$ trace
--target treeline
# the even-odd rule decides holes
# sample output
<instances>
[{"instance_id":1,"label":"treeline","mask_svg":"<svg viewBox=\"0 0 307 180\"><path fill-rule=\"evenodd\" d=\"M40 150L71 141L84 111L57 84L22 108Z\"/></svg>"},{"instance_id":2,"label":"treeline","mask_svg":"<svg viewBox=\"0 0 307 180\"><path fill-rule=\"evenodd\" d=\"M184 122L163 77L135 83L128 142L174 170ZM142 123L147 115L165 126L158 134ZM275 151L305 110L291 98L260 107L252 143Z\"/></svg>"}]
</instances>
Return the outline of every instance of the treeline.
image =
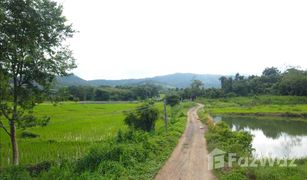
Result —
<instances>
[{"instance_id":1,"label":"treeline","mask_svg":"<svg viewBox=\"0 0 307 180\"><path fill-rule=\"evenodd\" d=\"M159 96L159 91L163 88L157 85L149 84L141 84L143 85L127 86L118 86L114 87L108 86L95 87L89 86L75 86L63 87L54 92L53 98L59 101L127 101L142 100Z\"/></svg>"},{"instance_id":2,"label":"treeline","mask_svg":"<svg viewBox=\"0 0 307 180\"><path fill-rule=\"evenodd\" d=\"M193 100L198 97L215 98L227 97L242 96L265 95L279 95L302 96L307 96L307 71L296 69L298 68L290 68L283 72L274 67L270 67L265 69L260 76L253 75L249 76L243 76L238 73L234 76L223 76L219 79L221 83L221 88L212 88L206 89L204 84L200 80L195 80L192 82L190 87L183 89L178 89L170 90L170 94L176 94L183 99L189 99Z\"/></svg>"},{"instance_id":3,"label":"treeline","mask_svg":"<svg viewBox=\"0 0 307 180\"><path fill-rule=\"evenodd\" d=\"M254 75L246 77L239 75L241 74L236 74L235 77L226 77L224 76L220 78L221 84L221 93L227 96L236 95L240 96L255 95L269 94L278 95L286 95L303 96L307 96L307 71L301 70L295 68L291 68L282 73L281 71L274 67L266 68L263 72L261 76L254 76Z\"/></svg>"}]
</instances>

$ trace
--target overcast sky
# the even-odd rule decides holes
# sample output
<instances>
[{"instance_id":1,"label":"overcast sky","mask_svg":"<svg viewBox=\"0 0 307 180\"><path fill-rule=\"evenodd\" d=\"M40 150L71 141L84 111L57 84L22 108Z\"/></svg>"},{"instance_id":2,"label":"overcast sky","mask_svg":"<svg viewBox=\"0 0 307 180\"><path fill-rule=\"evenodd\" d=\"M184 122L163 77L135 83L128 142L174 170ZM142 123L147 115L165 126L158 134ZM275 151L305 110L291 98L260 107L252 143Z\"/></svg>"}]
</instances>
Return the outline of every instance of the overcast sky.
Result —
<instances>
[{"instance_id":1,"label":"overcast sky","mask_svg":"<svg viewBox=\"0 0 307 180\"><path fill-rule=\"evenodd\" d=\"M245 0L146 0L56 0L64 5L64 13L69 21L73 23L75 29L79 31L70 42L70 43L79 67L73 72L84 79L115 79L149 77L179 72L186 72L206 74L233 74L237 72L244 74L260 74L265 67L274 66L281 68L291 65L307 69L307 0L257 0L253 1Z\"/></svg>"}]
</instances>

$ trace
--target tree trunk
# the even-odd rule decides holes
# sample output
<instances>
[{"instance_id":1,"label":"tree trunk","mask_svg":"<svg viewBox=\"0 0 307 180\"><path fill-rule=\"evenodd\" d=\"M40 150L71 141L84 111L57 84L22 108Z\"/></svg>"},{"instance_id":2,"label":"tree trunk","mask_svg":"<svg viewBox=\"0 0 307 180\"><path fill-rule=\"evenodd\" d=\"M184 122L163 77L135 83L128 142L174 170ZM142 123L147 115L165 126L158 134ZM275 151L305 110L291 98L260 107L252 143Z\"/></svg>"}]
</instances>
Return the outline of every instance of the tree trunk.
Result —
<instances>
[{"instance_id":1,"label":"tree trunk","mask_svg":"<svg viewBox=\"0 0 307 180\"><path fill-rule=\"evenodd\" d=\"M13 120L11 120L10 123L10 138L12 147L13 157L13 164L15 165L19 165L19 155L18 146L16 138L16 128L15 124Z\"/></svg>"},{"instance_id":2,"label":"tree trunk","mask_svg":"<svg viewBox=\"0 0 307 180\"><path fill-rule=\"evenodd\" d=\"M15 165L19 165L19 155L18 146L16 138L16 127L15 123L18 118L18 114L17 110L18 104L18 99L17 82L17 75L16 75L13 80L14 80L14 88L13 99L14 97L13 104L13 115L11 120L10 121L10 136L13 153L13 164Z\"/></svg>"}]
</instances>

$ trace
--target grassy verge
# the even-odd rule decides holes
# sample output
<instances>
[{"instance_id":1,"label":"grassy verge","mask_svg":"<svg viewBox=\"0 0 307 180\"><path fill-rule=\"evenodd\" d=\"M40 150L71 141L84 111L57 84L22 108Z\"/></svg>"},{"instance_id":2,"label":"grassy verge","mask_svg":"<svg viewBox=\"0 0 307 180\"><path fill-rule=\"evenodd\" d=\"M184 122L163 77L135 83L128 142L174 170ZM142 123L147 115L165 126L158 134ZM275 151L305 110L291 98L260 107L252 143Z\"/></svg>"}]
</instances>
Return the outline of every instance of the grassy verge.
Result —
<instances>
[{"instance_id":1,"label":"grassy verge","mask_svg":"<svg viewBox=\"0 0 307 180\"><path fill-rule=\"evenodd\" d=\"M40 179L152 179L169 156L176 145L179 138L184 130L186 123L186 112L193 104L188 103L183 105L178 113L175 114L176 118L172 117L172 122L169 127L168 132L165 132L163 125L157 125L157 129L153 132L148 133L136 131L131 131L124 128L118 132L115 136L107 138L103 141L97 142L87 153L76 160L72 160L50 161L30 166L20 166L16 168L8 168L2 169L0 179L29 179L33 178Z\"/></svg>"}]
</instances>

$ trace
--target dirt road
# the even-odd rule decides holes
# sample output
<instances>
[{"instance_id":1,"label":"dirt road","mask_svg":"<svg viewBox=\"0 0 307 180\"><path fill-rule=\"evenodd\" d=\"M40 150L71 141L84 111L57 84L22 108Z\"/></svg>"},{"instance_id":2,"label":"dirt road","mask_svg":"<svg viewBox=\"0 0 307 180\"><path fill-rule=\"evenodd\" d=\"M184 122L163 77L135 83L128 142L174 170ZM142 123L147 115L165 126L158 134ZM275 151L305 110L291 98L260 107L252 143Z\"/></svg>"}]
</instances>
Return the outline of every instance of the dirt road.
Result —
<instances>
[{"instance_id":1,"label":"dirt road","mask_svg":"<svg viewBox=\"0 0 307 180\"><path fill-rule=\"evenodd\" d=\"M208 170L208 163L207 154L208 156L207 145L204 136L205 128L200 128L203 127L202 123L198 120L197 111L204 106L200 104L189 110L188 115L188 119L187 126L184 133L180 139L178 144L171 156L168 160L164 166L159 172L155 178L157 180L209 180L216 179L212 172Z\"/></svg>"}]
</instances>

